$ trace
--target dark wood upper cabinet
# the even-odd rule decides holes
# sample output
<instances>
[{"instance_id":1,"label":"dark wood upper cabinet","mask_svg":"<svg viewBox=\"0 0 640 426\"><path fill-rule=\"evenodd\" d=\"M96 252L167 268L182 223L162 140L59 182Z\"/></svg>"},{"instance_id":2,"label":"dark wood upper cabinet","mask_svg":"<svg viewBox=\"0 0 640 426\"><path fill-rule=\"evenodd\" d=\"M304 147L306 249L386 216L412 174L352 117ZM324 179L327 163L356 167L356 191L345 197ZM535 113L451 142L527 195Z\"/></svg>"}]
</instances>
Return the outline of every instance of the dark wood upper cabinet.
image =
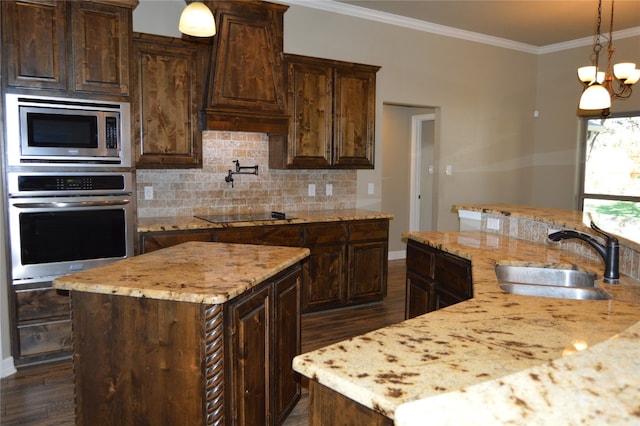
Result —
<instances>
[{"instance_id":1,"label":"dark wood upper cabinet","mask_svg":"<svg viewBox=\"0 0 640 426\"><path fill-rule=\"evenodd\" d=\"M72 90L79 92L89 92L120 95L129 95L129 64L132 28L132 18L131 9L84 1L71 1L71 42L73 81L71 86Z\"/></svg>"},{"instance_id":2,"label":"dark wood upper cabinet","mask_svg":"<svg viewBox=\"0 0 640 426\"><path fill-rule=\"evenodd\" d=\"M269 167L273 168L298 169L358 168L374 168L375 93L376 74L380 67L290 54L285 54L287 94L290 119L287 135L270 135Z\"/></svg>"},{"instance_id":3,"label":"dark wood upper cabinet","mask_svg":"<svg viewBox=\"0 0 640 426\"><path fill-rule=\"evenodd\" d=\"M128 96L130 88L129 65L132 25L132 9L135 5L135 0L81 1L24 0L20 1L2 1L2 22L3 52L6 56L4 85L14 91L22 92L36 89L41 93L46 90L53 95L76 95L80 97L119 97Z\"/></svg>"},{"instance_id":4,"label":"dark wood upper cabinet","mask_svg":"<svg viewBox=\"0 0 640 426\"><path fill-rule=\"evenodd\" d=\"M66 23L66 3L53 1L30 2L22 1L2 1L2 27L4 64L5 68L6 85L12 87L20 87L64 90L67 86L67 72Z\"/></svg>"},{"instance_id":5,"label":"dark wood upper cabinet","mask_svg":"<svg viewBox=\"0 0 640 426\"><path fill-rule=\"evenodd\" d=\"M202 93L205 54L209 51L208 43L154 35L134 33L133 42L134 55L132 75L133 87L131 100L133 129L136 152L136 168L197 168L202 166L202 134L199 122L199 113L204 97Z\"/></svg>"},{"instance_id":6,"label":"dark wood upper cabinet","mask_svg":"<svg viewBox=\"0 0 640 426\"><path fill-rule=\"evenodd\" d=\"M283 79L284 71L282 63L283 41L283 18L288 6L255 0L214 1L210 0L205 2L214 13L217 28L217 32L212 41L210 69L207 79L206 128L210 130L253 131L268 133L286 133L288 118L286 112Z\"/></svg>"}]
</instances>

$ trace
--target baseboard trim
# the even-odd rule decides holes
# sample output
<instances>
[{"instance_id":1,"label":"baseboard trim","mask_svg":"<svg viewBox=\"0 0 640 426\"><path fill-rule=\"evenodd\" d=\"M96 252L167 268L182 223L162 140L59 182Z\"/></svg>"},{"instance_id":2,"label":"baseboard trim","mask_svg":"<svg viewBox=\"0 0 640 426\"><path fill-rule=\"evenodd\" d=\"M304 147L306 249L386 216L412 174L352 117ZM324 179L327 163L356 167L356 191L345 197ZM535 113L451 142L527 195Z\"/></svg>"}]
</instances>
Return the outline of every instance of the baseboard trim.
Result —
<instances>
[{"instance_id":1,"label":"baseboard trim","mask_svg":"<svg viewBox=\"0 0 640 426\"><path fill-rule=\"evenodd\" d=\"M394 260L405 259L406 257L406 250L398 250L400 251L396 251L390 252L388 254L388 260Z\"/></svg>"},{"instance_id":2,"label":"baseboard trim","mask_svg":"<svg viewBox=\"0 0 640 426\"><path fill-rule=\"evenodd\" d=\"M1 377L3 378L7 377L16 373L17 371L14 365L13 358L14 357L9 357L2 360L1 369Z\"/></svg>"}]
</instances>

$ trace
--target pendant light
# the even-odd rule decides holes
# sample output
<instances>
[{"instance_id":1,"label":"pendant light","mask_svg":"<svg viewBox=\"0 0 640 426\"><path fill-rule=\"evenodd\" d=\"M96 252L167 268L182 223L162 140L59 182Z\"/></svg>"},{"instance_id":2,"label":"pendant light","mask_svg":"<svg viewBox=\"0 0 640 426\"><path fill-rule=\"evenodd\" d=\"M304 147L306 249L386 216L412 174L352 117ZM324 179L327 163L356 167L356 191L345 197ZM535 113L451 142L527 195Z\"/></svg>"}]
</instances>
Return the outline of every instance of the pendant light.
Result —
<instances>
[{"instance_id":1,"label":"pendant light","mask_svg":"<svg viewBox=\"0 0 640 426\"><path fill-rule=\"evenodd\" d=\"M216 29L213 15L210 9L203 3L199 1L193 1L185 7L180 17L179 26L179 31L190 36L201 37L210 37L216 34Z\"/></svg>"}]
</instances>

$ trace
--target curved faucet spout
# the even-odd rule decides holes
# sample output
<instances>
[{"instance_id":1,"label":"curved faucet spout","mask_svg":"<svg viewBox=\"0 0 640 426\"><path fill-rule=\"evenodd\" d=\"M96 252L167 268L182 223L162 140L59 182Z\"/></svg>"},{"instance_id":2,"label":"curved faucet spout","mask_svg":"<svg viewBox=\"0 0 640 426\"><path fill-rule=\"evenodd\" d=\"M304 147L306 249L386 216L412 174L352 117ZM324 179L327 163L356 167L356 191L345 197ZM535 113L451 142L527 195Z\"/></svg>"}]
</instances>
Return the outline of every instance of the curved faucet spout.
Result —
<instances>
[{"instance_id":1,"label":"curved faucet spout","mask_svg":"<svg viewBox=\"0 0 640 426\"><path fill-rule=\"evenodd\" d=\"M584 241L597 251L598 254L603 258L605 265L604 282L609 283L619 283L619 243L617 238L603 231L592 221L590 227L603 236L607 242L604 245L599 243L596 239L586 234L571 230L563 230L549 234L548 238L553 241L557 242L562 240L575 238Z\"/></svg>"}]
</instances>

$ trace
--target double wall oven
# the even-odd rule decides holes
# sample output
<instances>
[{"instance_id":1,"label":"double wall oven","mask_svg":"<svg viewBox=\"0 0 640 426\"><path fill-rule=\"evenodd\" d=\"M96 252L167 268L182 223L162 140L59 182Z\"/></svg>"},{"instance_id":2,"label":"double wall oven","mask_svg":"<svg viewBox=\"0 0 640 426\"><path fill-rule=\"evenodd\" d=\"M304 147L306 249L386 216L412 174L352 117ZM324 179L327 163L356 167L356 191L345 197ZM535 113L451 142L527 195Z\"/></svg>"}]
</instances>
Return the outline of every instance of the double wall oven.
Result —
<instances>
[{"instance_id":1,"label":"double wall oven","mask_svg":"<svg viewBox=\"0 0 640 426\"><path fill-rule=\"evenodd\" d=\"M135 189L131 161L129 104L125 103L57 98L47 98L13 94L5 96L6 158L6 197L10 249L11 295L13 324L12 351L16 366L69 356L71 340L68 300L53 289L51 283L57 277L133 256L135 229Z\"/></svg>"}]
</instances>

